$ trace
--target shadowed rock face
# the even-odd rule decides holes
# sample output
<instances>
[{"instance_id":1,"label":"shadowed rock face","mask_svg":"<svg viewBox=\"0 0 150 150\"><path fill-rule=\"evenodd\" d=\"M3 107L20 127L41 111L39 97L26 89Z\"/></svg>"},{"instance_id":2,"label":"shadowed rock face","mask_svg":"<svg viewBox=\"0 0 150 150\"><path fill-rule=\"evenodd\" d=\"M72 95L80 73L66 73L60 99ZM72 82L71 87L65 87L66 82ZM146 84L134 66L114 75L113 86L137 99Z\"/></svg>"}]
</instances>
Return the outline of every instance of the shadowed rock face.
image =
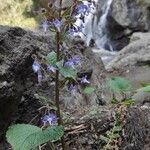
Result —
<instances>
[{"instance_id":1,"label":"shadowed rock face","mask_svg":"<svg viewBox=\"0 0 150 150\"><path fill-rule=\"evenodd\" d=\"M18 105L21 100L22 95L24 91L24 85L26 80L26 76L30 71L31 73L31 66L33 61L31 57L31 55L37 53L35 52L39 50L40 38L38 40L34 40L33 37L34 35L31 36L31 33L24 30L20 28L12 28L8 27L0 26L0 137L1 139L2 135L12 120L13 115L16 113Z\"/></svg>"},{"instance_id":2,"label":"shadowed rock face","mask_svg":"<svg viewBox=\"0 0 150 150\"><path fill-rule=\"evenodd\" d=\"M30 50L29 55L24 56L25 52L29 50L29 48L19 48L20 44L20 38L26 34L26 32L20 28L16 28L12 29L10 28L0 27L0 136L1 138L3 132L7 127L10 122L11 122L12 116L17 109L17 106L21 98L21 95L23 91L22 81L21 78L24 78L24 72L22 66L25 66L27 62L26 63L25 58L27 58L30 56L32 49Z\"/></svg>"}]
</instances>

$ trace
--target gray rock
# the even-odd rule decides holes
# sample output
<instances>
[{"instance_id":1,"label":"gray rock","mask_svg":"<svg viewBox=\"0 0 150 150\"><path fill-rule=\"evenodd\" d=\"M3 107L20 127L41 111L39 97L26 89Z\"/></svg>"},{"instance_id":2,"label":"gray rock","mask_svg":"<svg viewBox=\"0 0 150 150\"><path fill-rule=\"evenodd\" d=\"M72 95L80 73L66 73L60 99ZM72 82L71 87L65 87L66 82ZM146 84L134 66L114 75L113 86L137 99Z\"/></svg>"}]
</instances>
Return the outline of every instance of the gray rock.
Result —
<instances>
[{"instance_id":1,"label":"gray rock","mask_svg":"<svg viewBox=\"0 0 150 150\"><path fill-rule=\"evenodd\" d=\"M114 0L112 4L112 12L111 14L114 20L123 27L126 28L137 31L146 31L150 29L150 10L149 11L150 4L147 0L147 2L144 0Z\"/></svg>"},{"instance_id":2,"label":"gray rock","mask_svg":"<svg viewBox=\"0 0 150 150\"><path fill-rule=\"evenodd\" d=\"M150 57L150 34L149 32L147 33L134 33L132 37L131 36L131 41L129 45L127 46L117 54L115 58L108 64L106 68L108 69L108 70L112 68L117 69L125 68L125 67L138 65L142 64L149 65Z\"/></svg>"},{"instance_id":3,"label":"gray rock","mask_svg":"<svg viewBox=\"0 0 150 150\"><path fill-rule=\"evenodd\" d=\"M2 135L8 126L12 121L13 117L13 115L17 112L19 103L24 92L26 87L25 85L27 77L28 74L32 76L34 75L32 72L31 68L33 61L31 57L32 55L38 53L36 52L44 48L48 50L51 46L51 50L53 47L52 40L48 40L47 36L42 37L42 35L35 35L38 33L34 33L27 31L26 31L20 28L13 28L4 26L0 26L0 137L1 139Z\"/></svg>"}]
</instances>

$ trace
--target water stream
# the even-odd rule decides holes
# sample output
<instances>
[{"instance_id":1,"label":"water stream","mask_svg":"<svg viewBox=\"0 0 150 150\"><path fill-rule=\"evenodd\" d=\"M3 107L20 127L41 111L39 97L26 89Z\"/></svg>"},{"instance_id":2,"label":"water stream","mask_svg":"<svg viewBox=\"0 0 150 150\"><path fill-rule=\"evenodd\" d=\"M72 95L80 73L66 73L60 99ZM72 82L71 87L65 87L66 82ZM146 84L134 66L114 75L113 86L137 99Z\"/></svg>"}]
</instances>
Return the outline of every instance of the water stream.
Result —
<instances>
[{"instance_id":1,"label":"water stream","mask_svg":"<svg viewBox=\"0 0 150 150\"><path fill-rule=\"evenodd\" d=\"M83 31L86 36L82 35L82 37L86 42L88 46L92 38L95 42L97 48L103 48L108 50L113 51L113 49L109 41L109 39L107 35L107 17L109 13L111 5L113 1L114 0L107 0L102 9L102 15L96 14L97 10L98 8L99 10L98 4L99 6L98 0L95 0L96 4L97 4L97 8L94 9L90 14L90 15L85 17L85 26L84 31Z\"/></svg>"},{"instance_id":2,"label":"water stream","mask_svg":"<svg viewBox=\"0 0 150 150\"><path fill-rule=\"evenodd\" d=\"M106 43L107 45L107 49L111 50L112 52L113 50L113 49L110 43L109 42L107 34L107 18L110 8L111 5L113 0L108 0L104 6L105 7L101 9L103 9L102 16L101 15L100 20L97 25L97 19L98 19L95 15L95 19L93 27L98 27L96 28L95 28L93 37L95 40L96 46L99 48L106 48Z\"/></svg>"}]
</instances>

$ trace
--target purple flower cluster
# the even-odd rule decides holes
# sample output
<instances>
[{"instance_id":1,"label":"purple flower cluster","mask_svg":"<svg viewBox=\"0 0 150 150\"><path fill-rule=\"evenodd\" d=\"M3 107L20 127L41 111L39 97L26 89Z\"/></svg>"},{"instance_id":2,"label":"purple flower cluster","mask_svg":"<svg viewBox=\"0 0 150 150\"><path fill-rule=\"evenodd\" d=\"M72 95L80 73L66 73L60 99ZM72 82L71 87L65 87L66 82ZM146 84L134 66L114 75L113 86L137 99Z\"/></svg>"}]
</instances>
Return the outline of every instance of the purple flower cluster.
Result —
<instances>
[{"instance_id":1,"label":"purple flower cluster","mask_svg":"<svg viewBox=\"0 0 150 150\"><path fill-rule=\"evenodd\" d=\"M94 5L92 1L87 1L87 3L83 2L81 2L76 6L75 10L75 14L76 16L80 16L80 19L83 20L85 19L83 19L85 15L89 15L89 14L93 8ZM41 25L45 33L46 33L49 27L55 27L57 30L58 31L60 32L61 30L61 28L64 22L60 19L57 18L52 21L51 22L46 20L44 21L43 21L42 25ZM68 34L73 35L75 33L82 32L82 30L84 27L82 23L80 26L76 26L76 27L74 26L69 29L67 33L70 33Z\"/></svg>"},{"instance_id":2,"label":"purple flower cluster","mask_svg":"<svg viewBox=\"0 0 150 150\"><path fill-rule=\"evenodd\" d=\"M78 5L76 9L76 14L79 15L86 16L84 15L89 15L90 12L92 8L92 3L88 3L87 5L83 3L82 3Z\"/></svg>"},{"instance_id":3,"label":"purple flower cluster","mask_svg":"<svg viewBox=\"0 0 150 150\"><path fill-rule=\"evenodd\" d=\"M55 27L57 30L58 31L60 32L61 28L62 24L63 26L63 21L58 19L54 19L52 22L45 20L41 23L43 24L41 25L44 31L44 33L46 33L49 27Z\"/></svg>"},{"instance_id":4,"label":"purple flower cluster","mask_svg":"<svg viewBox=\"0 0 150 150\"><path fill-rule=\"evenodd\" d=\"M54 19L52 23L56 29L60 32L61 28L62 24L63 26L63 21L58 19L55 19L55 21Z\"/></svg>"},{"instance_id":5,"label":"purple flower cluster","mask_svg":"<svg viewBox=\"0 0 150 150\"><path fill-rule=\"evenodd\" d=\"M79 65L80 63L80 57L76 55L74 56L73 57L68 59L68 60L64 62L64 66L66 67L70 67L74 68L76 66L74 65Z\"/></svg>"},{"instance_id":6,"label":"purple flower cluster","mask_svg":"<svg viewBox=\"0 0 150 150\"><path fill-rule=\"evenodd\" d=\"M50 113L46 115L44 115L41 119L42 123L43 121L43 126L49 125L53 125L51 126L56 125L57 125L58 118L54 113Z\"/></svg>"}]
</instances>

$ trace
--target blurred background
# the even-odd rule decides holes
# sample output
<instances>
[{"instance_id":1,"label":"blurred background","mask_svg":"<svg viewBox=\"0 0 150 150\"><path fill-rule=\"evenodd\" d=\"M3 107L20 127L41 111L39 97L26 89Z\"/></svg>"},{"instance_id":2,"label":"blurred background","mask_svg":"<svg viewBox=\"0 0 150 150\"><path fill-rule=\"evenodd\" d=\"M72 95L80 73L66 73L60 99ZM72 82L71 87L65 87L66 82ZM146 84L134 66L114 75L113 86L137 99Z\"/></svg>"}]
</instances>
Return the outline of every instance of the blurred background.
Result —
<instances>
[{"instance_id":1,"label":"blurred background","mask_svg":"<svg viewBox=\"0 0 150 150\"><path fill-rule=\"evenodd\" d=\"M40 21L40 16L38 15L40 2L42 2L39 0L0 0L0 24L3 25L18 26L24 28L32 29L37 27L38 25L39 19ZM45 4L47 0L43 0L43 4L45 1Z\"/></svg>"}]
</instances>

